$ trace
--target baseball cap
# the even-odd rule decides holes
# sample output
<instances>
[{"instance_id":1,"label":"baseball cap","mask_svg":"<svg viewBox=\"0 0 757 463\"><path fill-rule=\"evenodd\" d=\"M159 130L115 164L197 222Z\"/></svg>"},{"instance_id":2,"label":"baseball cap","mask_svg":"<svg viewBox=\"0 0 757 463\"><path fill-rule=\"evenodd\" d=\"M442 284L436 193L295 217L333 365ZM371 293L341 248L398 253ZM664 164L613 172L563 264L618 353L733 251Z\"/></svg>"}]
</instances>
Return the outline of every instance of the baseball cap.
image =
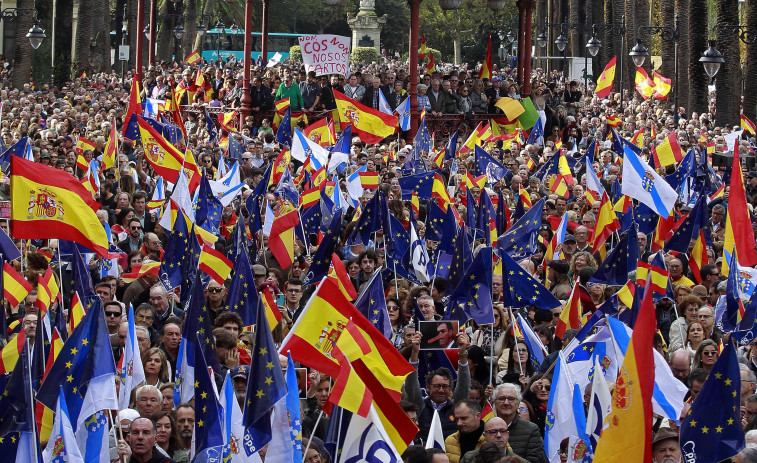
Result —
<instances>
[{"instance_id":1,"label":"baseball cap","mask_svg":"<svg viewBox=\"0 0 757 463\"><path fill-rule=\"evenodd\" d=\"M231 375L232 379L236 379L238 377L243 377L246 381L249 375L249 370L250 368L246 365L239 365L232 370Z\"/></svg>"},{"instance_id":2,"label":"baseball cap","mask_svg":"<svg viewBox=\"0 0 757 463\"><path fill-rule=\"evenodd\" d=\"M575 236L571 234L567 234L564 239L563 242L576 242Z\"/></svg>"}]
</instances>

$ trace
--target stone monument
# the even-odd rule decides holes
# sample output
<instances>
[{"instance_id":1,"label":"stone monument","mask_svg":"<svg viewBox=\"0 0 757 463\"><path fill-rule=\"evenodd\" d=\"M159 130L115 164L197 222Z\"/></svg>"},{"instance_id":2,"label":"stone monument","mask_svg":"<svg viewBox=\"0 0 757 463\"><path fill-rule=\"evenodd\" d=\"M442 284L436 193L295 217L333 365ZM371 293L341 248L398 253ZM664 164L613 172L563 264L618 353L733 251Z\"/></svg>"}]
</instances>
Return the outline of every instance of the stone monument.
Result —
<instances>
[{"instance_id":1,"label":"stone monument","mask_svg":"<svg viewBox=\"0 0 757 463\"><path fill-rule=\"evenodd\" d=\"M355 17L348 17L348 23L352 30L352 48L359 47L374 47L379 55L381 54L380 39L381 30L387 21L386 15L378 17L375 12L375 0L360 0L360 6L359 11Z\"/></svg>"}]
</instances>

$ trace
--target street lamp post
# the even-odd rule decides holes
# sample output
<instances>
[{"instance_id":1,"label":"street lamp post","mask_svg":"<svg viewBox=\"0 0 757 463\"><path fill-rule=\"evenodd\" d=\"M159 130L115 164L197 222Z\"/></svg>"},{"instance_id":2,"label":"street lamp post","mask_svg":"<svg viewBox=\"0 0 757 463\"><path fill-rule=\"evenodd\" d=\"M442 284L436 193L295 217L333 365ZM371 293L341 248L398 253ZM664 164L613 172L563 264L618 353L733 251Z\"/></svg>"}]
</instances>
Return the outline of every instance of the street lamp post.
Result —
<instances>
[{"instance_id":1,"label":"street lamp post","mask_svg":"<svg viewBox=\"0 0 757 463\"><path fill-rule=\"evenodd\" d=\"M221 37L225 31L225 25L219 18L214 28L218 31L216 37L216 65L220 68L218 64L220 60L220 45Z\"/></svg>"},{"instance_id":2,"label":"street lamp post","mask_svg":"<svg viewBox=\"0 0 757 463\"><path fill-rule=\"evenodd\" d=\"M149 45L148 50L148 65L151 69L155 62L156 37L157 31L157 5L156 7L157 0L150 0L150 6L149 4L150 12L149 19L150 23L146 28L148 32L148 41ZM138 29L137 33L139 33Z\"/></svg>"},{"instance_id":3,"label":"street lamp post","mask_svg":"<svg viewBox=\"0 0 757 463\"><path fill-rule=\"evenodd\" d=\"M722 30L729 34L737 34L741 42L745 44L750 45L757 43L757 35L755 31L748 26L744 25L720 24L713 25L713 31ZM742 72L742 96L744 93L744 72ZM745 61L744 65L745 69L747 65ZM747 55L746 54L748 60L748 53Z\"/></svg>"},{"instance_id":4,"label":"street lamp post","mask_svg":"<svg viewBox=\"0 0 757 463\"><path fill-rule=\"evenodd\" d=\"M715 41L710 39L709 43L710 47L703 54L699 61L703 66L706 73L710 78L712 80L718 72L722 64L725 62L723 56L715 47Z\"/></svg>"},{"instance_id":5,"label":"street lamp post","mask_svg":"<svg viewBox=\"0 0 757 463\"><path fill-rule=\"evenodd\" d=\"M127 42L128 31L127 14L127 6L128 5L124 4L124 11L122 23L122 41L120 45L125 46ZM126 60L121 60L122 76L122 83L125 77L125 68Z\"/></svg>"},{"instance_id":6,"label":"street lamp post","mask_svg":"<svg viewBox=\"0 0 757 463\"><path fill-rule=\"evenodd\" d=\"M676 13L673 28L666 26L643 26L639 27L638 31L648 31L652 34L658 34L663 42L674 42L674 77L675 81L674 100L674 117L676 129L678 128L679 118L679 103L678 99L679 81L679 72L678 49L680 36L679 31L679 15ZM647 49L641 45L641 41L637 39L637 44L632 50L632 58L637 67L642 66L646 58L649 54Z\"/></svg>"},{"instance_id":7,"label":"street lamp post","mask_svg":"<svg viewBox=\"0 0 757 463\"><path fill-rule=\"evenodd\" d=\"M141 0L137 0L137 9L135 43L135 73L134 77L140 85L142 84L143 72L142 73L143 50L143 34L138 33L144 29L144 2Z\"/></svg>"},{"instance_id":8,"label":"street lamp post","mask_svg":"<svg viewBox=\"0 0 757 463\"><path fill-rule=\"evenodd\" d=\"M625 60L625 50L626 46L625 37L626 30L625 23L625 15L622 14L620 24L609 23L605 24L592 24L592 36L587 43L586 47L592 56L596 56L602 45L600 40L596 36L597 31L605 31L609 30L613 35L619 35L621 38L621 57L618 64L620 77L619 83L620 103L620 112L623 113L623 85L624 69L623 64Z\"/></svg>"}]
</instances>

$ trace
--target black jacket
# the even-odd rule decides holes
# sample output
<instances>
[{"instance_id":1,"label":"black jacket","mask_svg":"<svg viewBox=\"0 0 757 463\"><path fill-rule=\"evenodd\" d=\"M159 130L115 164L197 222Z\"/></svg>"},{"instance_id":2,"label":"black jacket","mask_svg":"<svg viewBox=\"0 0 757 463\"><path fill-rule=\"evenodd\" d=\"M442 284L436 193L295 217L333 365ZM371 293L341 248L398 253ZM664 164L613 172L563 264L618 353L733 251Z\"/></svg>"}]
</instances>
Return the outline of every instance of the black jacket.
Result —
<instances>
[{"instance_id":1,"label":"black jacket","mask_svg":"<svg viewBox=\"0 0 757 463\"><path fill-rule=\"evenodd\" d=\"M253 85L250 90L252 101L251 107L258 107L262 110L269 110L273 108L273 98L270 89L266 86L262 84L259 90Z\"/></svg>"},{"instance_id":2,"label":"black jacket","mask_svg":"<svg viewBox=\"0 0 757 463\"><path fill-rule=\"evenodd\" d=\"M370 88L366 88L365 94L363 96L361 103L371 108L375 109L379 109L378 104L379 100L376 101L376 105L374 105L374 88L371 86ZM379 91L386 99L386 95L379 86Z\"/></svg>"}]
</instances>

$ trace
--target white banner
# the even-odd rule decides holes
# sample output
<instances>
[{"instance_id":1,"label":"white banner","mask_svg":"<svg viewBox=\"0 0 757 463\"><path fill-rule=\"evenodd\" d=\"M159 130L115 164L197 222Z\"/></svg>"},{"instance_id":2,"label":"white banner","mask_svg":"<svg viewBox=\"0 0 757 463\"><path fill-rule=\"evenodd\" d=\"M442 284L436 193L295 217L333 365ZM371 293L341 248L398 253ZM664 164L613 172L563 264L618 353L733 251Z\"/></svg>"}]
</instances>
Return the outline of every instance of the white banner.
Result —
<instances>
[{"instance_id":1,"label":"white banner","mask_svg":"<svg viewBox=\"0 0 757 463\"><path fill-rule=\"evenodd\" d=\"M349 76L350 45L351 39L348 37L326 34L324 35L316 35L302 36L298 38L301 49L302 58L307 72L314 71L317 76L328 74L337 74Z\"/></svg>"}]
</instances>

